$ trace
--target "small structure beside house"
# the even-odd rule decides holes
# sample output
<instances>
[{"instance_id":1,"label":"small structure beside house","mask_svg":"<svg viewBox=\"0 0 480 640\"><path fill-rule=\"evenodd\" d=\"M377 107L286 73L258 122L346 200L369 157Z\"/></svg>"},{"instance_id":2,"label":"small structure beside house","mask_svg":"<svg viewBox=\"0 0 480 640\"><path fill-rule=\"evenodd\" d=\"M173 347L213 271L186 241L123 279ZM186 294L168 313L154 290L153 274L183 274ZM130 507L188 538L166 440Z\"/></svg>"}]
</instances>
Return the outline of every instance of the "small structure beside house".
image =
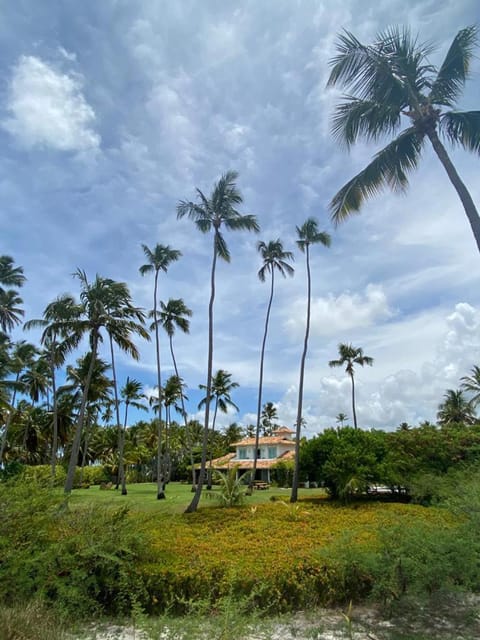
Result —
<instances>
[{"instance_id":1,"label":"small structure beside house","mask_svg":"<svg viewBox=\"0 0 480 640\"><path fill-rule=\"evenodd\" d=\"M270 471L279 461L294 461L295 440L293 436L295 432L284 426L276 428L271 436L259 437L258 446L256 472L256 477L252 480L270 483L271 479ZM238 474L242 475L253 468L255 445L255 437L248 437L230 445L235 448L235 453L231 453L216 459L212 460L212 469L224 471L236 466Z\"/></svg>"}]
</instances>

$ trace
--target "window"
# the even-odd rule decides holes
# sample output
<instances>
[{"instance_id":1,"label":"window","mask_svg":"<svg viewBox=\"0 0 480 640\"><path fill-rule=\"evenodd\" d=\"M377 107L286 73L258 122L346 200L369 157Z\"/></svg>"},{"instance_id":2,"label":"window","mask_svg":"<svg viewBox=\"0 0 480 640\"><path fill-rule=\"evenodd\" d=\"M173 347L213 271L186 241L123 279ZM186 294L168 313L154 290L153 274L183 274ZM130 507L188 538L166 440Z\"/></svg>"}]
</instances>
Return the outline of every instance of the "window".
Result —
<instances>
[{"instance_id":1,"label":"window","mask_svg":"<svg viewBox=\"0 0 480 640\"><path fill-rule=\"evenodd\" d=\"M247 449L244 447L238 449L238 458L242 460L248 459L247 458Z\"/></svg>"},{"instance_id":2,"label":"window","mask_svg":"<svg viewBox=\"0 0 480 640\"><path fill-rule=\"evenodd\" d=\"M272 446L268 447L268 457L269 459L276 458L277 456L276 448L275 446Z\"/></svg>"}]
</instances>

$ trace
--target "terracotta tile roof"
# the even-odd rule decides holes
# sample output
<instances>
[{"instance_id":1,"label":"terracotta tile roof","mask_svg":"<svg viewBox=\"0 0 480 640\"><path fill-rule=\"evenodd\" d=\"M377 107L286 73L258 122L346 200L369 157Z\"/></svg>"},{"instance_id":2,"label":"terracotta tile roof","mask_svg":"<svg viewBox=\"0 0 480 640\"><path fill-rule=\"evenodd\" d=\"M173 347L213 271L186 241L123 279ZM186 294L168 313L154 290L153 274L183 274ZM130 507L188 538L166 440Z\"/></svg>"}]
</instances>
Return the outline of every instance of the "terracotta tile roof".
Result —
<instances>
[{"instance_id":1,"label":"terracotta tile roof","mask_svg":"<svg viewBox=\"0 0 480 640\"><path fill-rule=\"evenodd\" d=\"M236 466L241 470L253 468L253 459L249 459L245 460L235 459L235 454L228 454L212 461L212 467L216 469L227 469ZM265 469L270 468L280 461L294 460L294 451L291 450L276 458L270 459L261 458L257 459L257 469Z\"/></svg>"},{"instance_id":2,"label":"terracotta tile roof","mask_svg":"<svg viewBox=\"0 0 480 640\"><path fill-rule=\"evenodd\" d=\"M295 441L286 438L282 436L265 436L259 438L259 444L267 445L270 444L287 444L295 446ZM245 438L240 441L234 443L230 446L246 446L255 445L255 437L250 438Z\"/></svg>"}]
</instances>

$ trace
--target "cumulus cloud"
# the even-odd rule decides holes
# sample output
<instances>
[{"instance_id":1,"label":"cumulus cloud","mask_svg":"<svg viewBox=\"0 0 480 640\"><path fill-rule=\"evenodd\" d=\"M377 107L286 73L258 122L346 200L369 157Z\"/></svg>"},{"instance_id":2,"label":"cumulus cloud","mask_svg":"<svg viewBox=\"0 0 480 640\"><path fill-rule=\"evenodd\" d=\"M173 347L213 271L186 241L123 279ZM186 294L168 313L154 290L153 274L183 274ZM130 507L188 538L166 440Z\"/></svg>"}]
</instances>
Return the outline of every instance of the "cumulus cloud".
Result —
<instances>
[{"instance_id":1,"label":"cumulus cloud","mask_svg":"<svg viewBox=\"0 0 480 640\"><path fill-rule=\"evenodd\" d=\"M325 297L313 298L311 308L311 327L312 335L323 336L337 335L353 328L364 328L372 325L375 321L383 320L392 316L393 312L390 308L382 286L373 284L368 284L363 293L343 293L337 296L330 294ZM286 326L294 338L303 334L305 323L305 304L302 300L298 299L289 311L293 314L286 320Z\"/></svg>"},{"instance_id":2,"label":"cumulus cloud","mask_svg":"<svg viewBox=\"0 0 480 640\"><path fill-rule=\"evenodd\" d=\"M96 148L100 145L100 138L93 128L95 120L95 111L87 102L82 92L83 82L81 76L72 73L68 74L59 72L38 57L32 56L21 56L13 69L13 73L9 84L7 108L10 115L1 125L25 147L48 147L64 151L77 151Z\"/></svg>"}]
</instances>

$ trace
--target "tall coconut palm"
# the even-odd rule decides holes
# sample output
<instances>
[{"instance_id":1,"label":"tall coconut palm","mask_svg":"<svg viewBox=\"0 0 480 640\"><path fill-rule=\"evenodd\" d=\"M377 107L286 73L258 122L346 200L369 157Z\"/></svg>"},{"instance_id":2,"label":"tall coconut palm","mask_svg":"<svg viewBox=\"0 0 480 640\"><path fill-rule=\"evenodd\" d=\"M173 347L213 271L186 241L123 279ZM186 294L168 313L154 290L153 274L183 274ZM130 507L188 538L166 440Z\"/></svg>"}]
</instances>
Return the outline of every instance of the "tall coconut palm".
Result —
<instances>
[{"instance_id":1,"label":"tall coconut palm","mask_svg":"<svg viewBox=\"0 0 480 640\"><path fill-rule=\"evenodd\" d=\"M152 326L155 331L156 363L157 367L157 386L159 391L158 414L158 431L157 468L157 499L164 499L165 495L164 491L163 470L161 451L162 441L162 410L161 395L160 391L162 387L161 372L160 340L159 335L158 310L157 298L158 294L158 279L160 271L167 272L170 265L181 257L181 252L166 245L156 244L152 251L147 245L142 244L142 248L147 261L139 270L142 276L152 273L154 274L153 308L152 312L153 322Z\"/></svg>"},{"instance_id":2,"label":"tall coconut palm","mask_svg":"<svg viewBox=\"0 0 480 640\"><path fill-rule=\"evenodd\" d=\"M207 489L211 490L212 474L213 442L215 431L216 422L218 410L226 414L229 408L233 408L238 412L239 408L231 399L231 393L234 389L239 387L239 383L232 381L232 374L220 368L212 378L211 392L210 401L214 401L214 411L210 436L211 440L209 468ZM199 403L198 408L200 409L206 405L207 399L206 395ZM202 389L206 389L206 385L198 385Z\"/></svg>"},{"instance_id":3,"label":"tall coconut palm","mask_svg":"<svg viewBox=\"0 0 480 640\"><path fill-rule=\"evenodd\" d=\"M311 283L310 260L310 246L316 244L321 244L326 247L329 247L331 243L331 238L329 234L318 230L318 221L314 218L308 218L301 227L296 227L298 239L296 243L301 252L305 254L306 260L307 282L307 303L306 324L303 349L301 358L300 369L298 402L296 424L296 437L295 454L294 471L292 483L292 489L290 501L293 503L297 501L298 495L299 473L299 449L300 445L301 429L303 422L303 397L305 365L308 348L308 344L310 329L311 303Z\"/></svg>"},{"instance_id":4,"label":"tall coconut palm","mask_svg":"<svg viewBox=\"0 0 480 640\"><path fill-rule=\"evenodd\" d=\"M470 376L463 376L461 379L461 388L466 391L473 394L471 402L474 407L478 406L480 403L480 367L476 365L472 368Z\"/></svg>"},{"instance_id":5,"label":"tall coconut palm","mask_svg":"<svg viewBox=\"0 0 480 640\"><path fill-rule=\"evenodd\" d=\"M24 330L39 328L44 328L39 342L46 348L48 361L50 366L50 376L52 387L53 417L53 429L51 459L51 470L52 478L55 478L58 447L58 404L56 384L56 370L64 364L67 355L79 343L74 334L73 339L68 330L61 334L62 323L66 323L70 320L75 320L81 312L81 308L72 296L68 294L64 294L48 304L43 313L43 318L31 320L25 323Z\"/></svg>"},{"instance_id":6,"label":"tall coconut palm","mask_svg":"<svg viewBox=\"0 0 480 640\"><path fill-rule=\"evenodd\" d=\"M21 322L21 318L24 314L24 310L20 306L23 302L16 289L22 287L26 279L23 273L23 268L15 265L12 257L3 254L0 258L0 329L5 333L10 331Z\"/></svg>"},{"instance_id":7,"label":"tall coconut palm","mask_svg":"<svg viewBox=\"0 0 480 640\"><path fill-rule=\"evenodd\" d=\"M142 391L142 383L134 379L127 377L125 385L121 390L121 396L124 402L125 407L124 418L119 450L118 454L120 471L119 475L121 479L122 488L121 491L122 495L127 495L126 480L126 476L124 468L125 460L124 462L125 439L127 424L129 407L131 406L139 410L147 410L147 408L143 402L140 401L144 399L144 395Z\"/></svg>"},{"instance_id":8,"label":"tall coconut palm","mask_svg":"<svg viewBox=\"0 0 480 640\"><path fill-rule=\"evenodd\" d=\"M253 467L250 477L250 491L253 486L256 474L258 449L260 430L262 399L265 351L271 310L274 293L275 273L277 271L284 277L293 276L294 270L288 261L293 261L294 257L292 252L284 250L283 245L280 239L276 239L267 243L261 241L257 243L257 250L260 254L263 262L262 266L258 272L258 276L261 282L265 282L267 274L270 274L270 292L267 306L260 357L259 384L258 388L257 409L254 452Z\"/></svg>"},{"instance_id":9,"label":"tall coconut palm","mask_svg":"<svg viewBox=\"0 0 480 640\"><path fill-rule=\"evenodd\" d=\"M163 328L167 334L169 338L170 351L176 377L180 378L173 346L173 338L175 333L175 329L178 328L184 333L188 334L190 329L190 323L189 319L192 315L192 311L186 305L183 299L171 299L166 302L160 301L161 309L159 315L159 319ZM195 487L196 481L193 454L193 449L190 437L190 431L188 428L188 416L185 408L184 397L181 393L181 399L182 413L185 429L185 435L190 456L190 460L192 471L192 491L195 491Z\"/></svg>"},{"instance_id":10,"label":"tall coconut palm","mask_svg":"<svg viewBox=\"0 0 480 640\"><path fill-rule=\"evenodd\" d=\"M348 418L348 417L345 413L341 412L339 413L338 413L335 419L336 419L337 424L341 424L340 425L343 429L344 423Z\"/></svg>"},{"instance_id":11,"label":"tall coconut palm","mask_svg":"<svg viewBox=\"0 0 480 640\"><path fill-rule=\"evenodd\" d=\"M370 164L339 190L330 203L333 220L337 223L359 210L365 200L387 187L403 191L408 185L408 173L417 167L425 143L428 139L445 170L461 201L480 251L480 219L473 201L465 185L460 178L438 134L452 144L476 153L480 153L480 111L456 111L456 105L469 74L474 48L477 42L477 27L471 26L458 31L439 69L430 64L429 57L433 49L431 45L420 44L407 28L390 28L380 34L372 45L364 45L352 34L346 31L338 37L337 54L331 61L332 68L328 84L346 88L350 92L337 107L333 120L333 135L348 147L361 138L374 142L386 135L397 134L405 120L407 125L387 146L377 153Z\"/></svg>"},{"instance_id":12,"label":"tall coconut palm","mask_svg":"<svg viewBox=\"0 0 480 640\"><path fill-rule=\"evenodd\" d=\"M274 421L278 419L278 414L277 409L273 403L274 402L268 402L263 405L261 416L261 424L263 428L263 436L271 436L273 430L276 425Z\"/></svg>"},{"instance_id":13,"label":"tall coconut palm","mask_svg":"<svg viewBox=\"0 0 480 640\"><path fill-rule=\"evenodd\" d=\"M476 424L477 419L472 401L466 399L462 390L458 390L448 389L444 395L444 401L439 405L439 409L437 415L438 424L443 425L447 425L453 423L462 423L468 425Z\"/></svg>"},{"instance_id":14,"label":"tall coconut palm","mask_svg":"<svg viewBox=\"0 0 480 640\"><path fill-rule=\"evenodd\" d=\"M210 296L208 310L208 346L206 396L204 428L199 480L195 494L186 512L195 512L198 506L203 486L208 444L210 402L212 387L213 355L213 317L215 294L215 282L217 258L230 262L230 253L224 237L221 231L222 227L231 231L243 230L258 232L260 227L254 215L242 215L236 208L244 201L236 183L238 173L234 171L228 171L215 185L209 198L201 190L197 189L198 202L180 201L177 207L177 218L187 216L194 221L199 231L206 233L213 231L213 253L210 274Z\"/></svg>"},{"instance_id":15,"label":"tall coconut palm","mask_svg":"<svg viewBox=\"0 0 480 640\"><path fill-rule=\"evenodd\" d=\"M85 272L79 269L73 275L79 279L81 288L80 298L81 302L81 312L77 318L60 323L62 331L70 330L71 335L78 341L86 334L88 335L92 357L83 392L74 435L65 485L65 492L70 493L73 487L73 483L76 463L78 456L84 421L89 387L98 351L99 344L103 339L101 331L108 326L108 331L116 345L125 352L137 359L139 357L137 348L131 339L132 333L137 333L142 329L141 325L133 320L123 318L115 312L111 312L109 307L112 297L112 289L118 288L125 291L126 287L125 283L117 283L112 280L103 278L97 275L93 282L89 282Z\"/></svg>"},{"instance_id":16,"label":"tall coconut palm","mask_svg":"<svg viewBox=\"0 0 480 640\"><path fill-rule=\"evenodd\" d=\"M345 370L351 379L352 399L352 413L354 424L354 428L358 429L355 401L354 365L364 366L367 365L372 366L374 361L373 358L364 355L362 348L357 348L349 344L340 343L338 346L339 355L338 359L329 361L329 367L340 367L345 366Z\"/></svg>"}]
</instances>

